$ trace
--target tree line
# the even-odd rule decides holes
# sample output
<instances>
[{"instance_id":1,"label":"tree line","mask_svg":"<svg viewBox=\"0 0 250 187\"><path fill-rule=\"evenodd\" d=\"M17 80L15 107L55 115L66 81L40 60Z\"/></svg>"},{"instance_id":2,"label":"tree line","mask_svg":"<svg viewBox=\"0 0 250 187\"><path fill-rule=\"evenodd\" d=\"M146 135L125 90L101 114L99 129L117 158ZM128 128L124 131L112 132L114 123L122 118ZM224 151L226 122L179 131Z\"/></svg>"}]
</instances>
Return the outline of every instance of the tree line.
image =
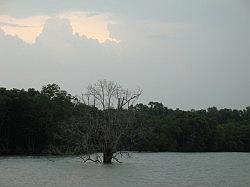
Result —
<instances>
[{"instance_id":1,"label":"tree line","mask_svg":"<svg viewBox=\"0 0 250 187\"><path fill-rule=\"evenodd\" d=\"M74 154L91 153L102 151L106 145L111 146L110 141L117 141L115 145L111 150L112 154L118 151L151 151L155 152L164 151L187 152L234 151L250 152L250 106L243 110L219 109L212 107L205 110L195 110L185 111L177 109L170 109L158 102L151 102L147 105L143 104L134 104L130 103L126 108L121 108L121 100L117 97L117 108L107 108L101 109L94 104L90 105L89 100L84 102L79 98L72 95L63 90L56 84L50 84L43 87L41 91L31 88L27 90L0 88L0 155L15 155ZM105 131L100 131L103 126L105 124ZM121 130L126 125L126 132ZM105 143L100 145L100 140ZM135 98L132 93L131 98ZM92 95L97 99L97 95ZM85 144L92 145L87 147ZM93 100L95 103L99 100ZM100 126L93 126L97 124Z\"/></svg>"}]
</instances>

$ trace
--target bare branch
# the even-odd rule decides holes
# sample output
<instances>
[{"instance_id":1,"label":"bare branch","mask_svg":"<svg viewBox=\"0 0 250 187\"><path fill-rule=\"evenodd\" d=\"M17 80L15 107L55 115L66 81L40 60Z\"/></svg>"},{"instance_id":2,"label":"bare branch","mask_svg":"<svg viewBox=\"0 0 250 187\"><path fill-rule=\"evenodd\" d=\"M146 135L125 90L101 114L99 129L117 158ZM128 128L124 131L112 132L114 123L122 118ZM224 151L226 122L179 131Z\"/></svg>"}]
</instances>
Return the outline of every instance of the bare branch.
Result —
<instances>
[{"instance_id":1,"label":"bare branch","mask_svg":"<svg viewBox=\"0 0 250 187\"><path fill-rule=\"evenodd\" d=\"M113 156L112 159L114 159L116 162L121 163L123 163L117 159L117 158Z\"/></svg>"},{"instance_id":2,"label":"bare branch","mask_svg":"<svg viewBox=\"0 0 250 187\"><path fill-rule=\"evenodd\" d=\"M80 157L86 162L88 161L97 162L102 162L111 163L112 159L117 162L122 163L117 158L117 153L122 154L119 151L122 138L130 136L130 129L134 122L134 118L135 116L133 112L130 108L143 92L139 89L132 91L124 88L118 84L112 81L103 80L99 80L96 84L90 84L87 88L87 93L81 95L88 98L84 100L88 105L93 106L91 110L87 111L86 114L78 119L72 119L72 122L64 130L72 144L76 145L78 150L85 155ZM95 158L89 156L100 151L103 151L103 160L99 154L96 154ZM80 142L74 142L77 136ZM91 104L92 101L94 105Z\"/></svg>"}]
</instances>

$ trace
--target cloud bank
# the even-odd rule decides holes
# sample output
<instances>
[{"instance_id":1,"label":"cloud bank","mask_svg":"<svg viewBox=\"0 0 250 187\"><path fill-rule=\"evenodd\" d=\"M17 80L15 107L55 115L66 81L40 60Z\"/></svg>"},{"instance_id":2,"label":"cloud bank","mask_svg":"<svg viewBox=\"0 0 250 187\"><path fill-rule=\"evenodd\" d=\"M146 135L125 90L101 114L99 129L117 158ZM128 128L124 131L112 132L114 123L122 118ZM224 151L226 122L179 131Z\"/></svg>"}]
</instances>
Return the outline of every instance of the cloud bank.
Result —
<instances>
[{"instance_id":1,"label":"cloud bank","mask_svg":"<svg viewBox=\"0 0 250 187\"><path fill-rule=\"evenodd\" d=\"M32 14L32 3L27 7L29 15L24 15L14 7L19 3L9 5L9 11L3 13L20 21L36 16L48 16L46 20L40 24L42 28L32 44L26 43L19 36L11 35L6 35L6 31L0 29L0 86L24 88L33 87L40 89L42 85L53 82L57 83L63 88L75 94L79 94L88 84L104 78L114 80L127 87L134 87L139 86L144 90L141 101L146 103L150 101L160 101L169 107L187 109L196 108L205 108L209 106L243 108L250 105L250 58L249 54L250 42L250 13L242 4L231 1L213 1L197 4L193 2L185 6L177 1L160 1L155 3L148 1L139 9L140 2L131 7L131 2L123 2L123 9L119 9L121 2L117 4L109 2L113 5L101 7L95 0L88 4L87 9L99 13L86 14L76 8L85 7L79 0L79 6L71 8L75 14L65 14L65 7L70 5L66 3L64 8L59 6L60 11L44 1L37 11L40 15ZM77 28L77 21L87 19L101 23L96 26L86 23L84 27ZM19 27L26 30L32 24L16 23L17 25L7 25L12 23L4 21L0 26ZM91 37L91 29L100 26L105 40L98 40L98 35L93 32ZM127 10L131 10L131 14L126 14ZM108 19L102 15L109 15ZM47 4L51 9L46 9ZM152 7L152 3L157 7ZM158 7L158 11L154 10ZM151 10L150 14L147 10Z\"/></svg>"}]
</instances>

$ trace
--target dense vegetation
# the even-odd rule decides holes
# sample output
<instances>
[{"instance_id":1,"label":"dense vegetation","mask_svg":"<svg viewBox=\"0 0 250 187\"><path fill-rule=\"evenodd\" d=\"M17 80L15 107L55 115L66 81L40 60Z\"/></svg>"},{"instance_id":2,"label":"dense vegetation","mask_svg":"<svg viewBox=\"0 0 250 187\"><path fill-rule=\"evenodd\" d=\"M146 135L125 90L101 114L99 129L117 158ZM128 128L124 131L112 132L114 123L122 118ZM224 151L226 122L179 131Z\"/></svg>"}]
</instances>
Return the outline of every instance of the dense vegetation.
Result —
<instances>
[{"instance_id":1,"label":"dense vegetation","mask_svg":"<svg viewBox=\"0 0 250 187\"><path fill-rule=\"evenodd\" d=\"M215 106L206 110L196 110L186 111L169 109L158 102L150 102L149 105L138 104L132 109L135 111L136 119L134 126L134 131L136 135L133 139L129 138L121 139L126 146L122 149L137 151L201 151L250 151L250 106L243 110L238 110L224 109L218 110ZM56 84L46 85L40 92L34 89L22 90L15 89L9 90L0 87L0 155L19 154L77 154L77 150L72 143L63 138L61 130L69 124L70 119L85 115L90 110L99 110L81 103L77 98L73 97L65 91L61 90Z\"/></svg>"}]
</instances>

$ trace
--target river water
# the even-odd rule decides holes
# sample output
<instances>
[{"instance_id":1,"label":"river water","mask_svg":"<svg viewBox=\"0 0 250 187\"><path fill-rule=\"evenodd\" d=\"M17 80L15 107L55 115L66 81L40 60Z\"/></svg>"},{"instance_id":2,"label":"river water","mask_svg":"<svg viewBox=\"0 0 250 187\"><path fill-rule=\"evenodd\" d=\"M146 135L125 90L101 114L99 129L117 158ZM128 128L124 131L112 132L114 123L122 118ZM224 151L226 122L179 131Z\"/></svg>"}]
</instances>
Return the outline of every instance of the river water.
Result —
<instances>
[{"instance_id":1,"label":"river water","mask_svg":"<svg viewBox=\"0 0 250 187\"><path fill-rule=\"evenodd\" d=\"M124 159L122 164L118 164L107 165L92 163L83 163L78 157L0 157L0 187L9 186L13 187L17 186L34 187L32 186L79 187L95 187L99 186L106 187L116 187L143 186L141 187L166 186L172 187L179 186L221 186L219 187L237 186L241 187L250 186L250 153L133 153L130 159Z\"/></svg>"}]
</instances>

